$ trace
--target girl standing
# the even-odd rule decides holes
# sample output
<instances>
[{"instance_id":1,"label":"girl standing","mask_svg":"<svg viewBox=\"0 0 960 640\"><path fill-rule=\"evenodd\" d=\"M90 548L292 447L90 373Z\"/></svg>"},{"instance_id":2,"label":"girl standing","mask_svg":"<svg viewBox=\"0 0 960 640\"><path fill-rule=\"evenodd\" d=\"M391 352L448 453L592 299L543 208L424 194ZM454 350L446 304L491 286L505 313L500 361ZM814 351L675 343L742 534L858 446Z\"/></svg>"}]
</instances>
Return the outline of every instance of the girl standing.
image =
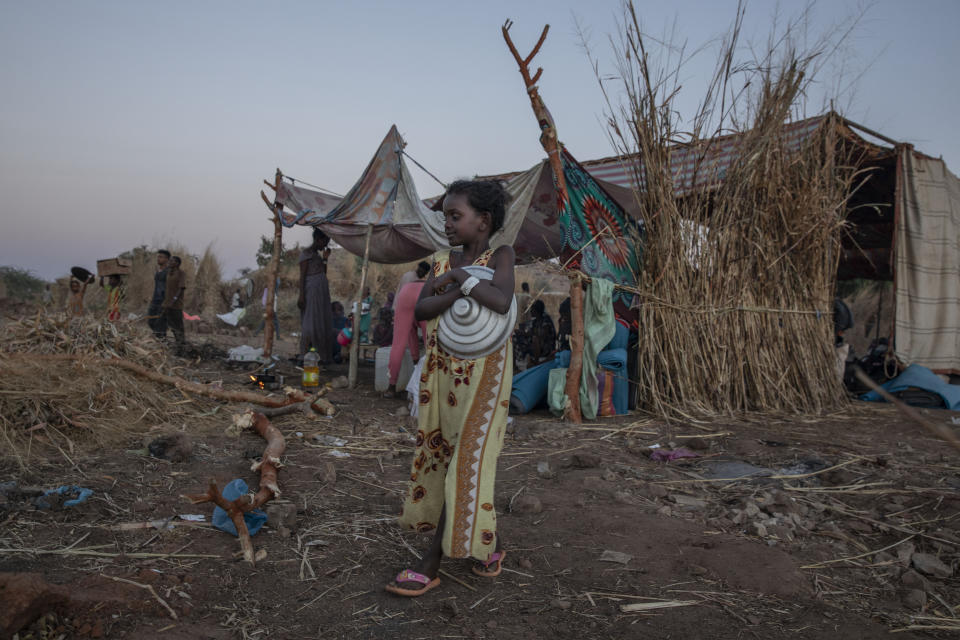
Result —
<instances>
[{"instance_id":1,"label":"girl standing","mask_svg":"<svg viewBox=\"0 0 960 640\"><path fill-rule=\"evenodd\" d=\"M448 354L437 341L438 317L458 299L467 296L496 313L507 314L513 299L515 255L511 246L502 246L493 251L489 246L490 236L503 226L508 195L499 181L457 181L449 186L443 200L445 231L450 245L462 249L436 254L432 272L424 285L415 308L416 321L427 321L426 354L420 385L419 429L409 485L400 524L418 531L435 531L430 547L416 566L401 572L385 589L398 595L419 596L439 584L439 567L442 556L475 559L474 574L491 577L499 575L505 554L496 525L493 494L496 468L505 433L512 379L512 353L509 339L498 351L478 359L461 359ZM486 266L494 270L493 280L478 280L461 268L470 265Z\"/></svg>"}]
</instances>

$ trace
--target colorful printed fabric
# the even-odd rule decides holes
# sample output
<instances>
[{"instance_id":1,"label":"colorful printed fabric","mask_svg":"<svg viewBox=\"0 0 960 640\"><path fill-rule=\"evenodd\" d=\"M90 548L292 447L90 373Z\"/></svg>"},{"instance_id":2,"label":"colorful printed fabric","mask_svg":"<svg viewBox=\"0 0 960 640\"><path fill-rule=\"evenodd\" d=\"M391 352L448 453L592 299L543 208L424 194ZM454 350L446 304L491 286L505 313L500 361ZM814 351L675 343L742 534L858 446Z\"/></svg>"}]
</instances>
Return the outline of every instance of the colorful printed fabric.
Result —
<instances>
[{"instance_id":1,"label":"colorful printed fabric","mask_svg":"<svg viewBox=\"0 0 960 640\"><path fill-rule=\"evenodd\" d=\"M116 322L120 320L121 315L119 310L121 298L123 294L122 286L113 287L108 284L103 286L107 294L107 300L108 320L112 322Z\"/></svg>"},{"instance_id":2,"label":"colorful printed fabric","mask_svg":"<svg viewBox=\"0 0 960 640\"><path fill-rule=\"evenodd\" d=\"M635 286L640 268L640 249L635 242L638 232L635 225L620 205L603 190L596 180L563 148L562 159L567 191L566 197L561 193L562 210L560 224L564 234L564 260L573 257L568 266L575 268L590 276L604 278L616 284ZM617 317L633 318L636 313L630 311L634 295L616 288L612 294Z\"/></svg>"},{"instance_id":3,"label":"colorful printed fabric","mask_svg":"<svg viewBox=\"0 0 960 640\"><path fill-rule=\"evenodd\" d=\"M493 495L496 467L506 428L512 377L512 349L509 339L500 350L484 358L465 360L450 355L443 350L437 339L438 317L427 324L427 351L420 380L419 424L408 492L399 523L421 532L436 529L442 508L447 505L441 548L446 556L456 558L472 557L487 562L496 547L496 518ZM437 255L433 273L436 278L450 269L448 250ZM493 250L484 253L474 264L487 265Z\"/></svg>"}]
</instances>

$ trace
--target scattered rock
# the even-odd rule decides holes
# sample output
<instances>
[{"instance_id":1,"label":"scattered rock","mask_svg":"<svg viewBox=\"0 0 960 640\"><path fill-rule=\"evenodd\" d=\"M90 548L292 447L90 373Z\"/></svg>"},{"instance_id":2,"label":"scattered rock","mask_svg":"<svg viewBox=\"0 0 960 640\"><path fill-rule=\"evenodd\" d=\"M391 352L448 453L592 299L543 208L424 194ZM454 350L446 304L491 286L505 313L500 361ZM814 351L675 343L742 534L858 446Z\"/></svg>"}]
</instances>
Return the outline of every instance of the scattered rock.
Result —
<instances>
[{"instance_id":1,"label":"scattered rock","mask_svg":"<svg viewBox=\"0 0 960 640\"><path fill-rule=\"evenodd\" d=\"M705 575L709 572L705 567L699 566L701 565L692 564L689 569L691 574L699 576Z\"/></svg>"},{"instance_id":2,"label":"scattered rock","mask_svg":"<svg viewBox=\"0 0 960 640\"><path fill-rule=\"evenodd\" d=\"M944 563L938 558L932 554L920 553L913 553L911 557L911 563L919 572L939 578L946 578L951 576L953 572L952 568Z\"/></svg>"},{"instance_id":3,"label":"scattered rock","mask_svg":"<svg viewBox=\"0 0 960 640\"><path fill-rule=\"evenodd\" d=\"M755 502L751 500L747 500L744 504L744 508L743 510L746 516L750 518L754 518L760 514L760 508Z\"/></svg>"},{"instance_id":4,"label":"scattered rock","mask_svg":"<svg viewBox=\"0 0 960 640\"><path fill-rule=\"evenodd\" d=\"M567 610L571 608L572 604L570 601L562 599L555 599L551 601L551 606L557 609L563 610Z\"/></svg>"},{"instance_id":5,"label":"scattered rock","mask_svg":"<svg viewBox=\"0 0 960 640\"><path fill-rule=\"evenodd\" d=\"M537 462L537 473L540 478L546 479L550 479L555 477L555 471L551 467L548 461L544 461Z\"/></svg>"},{"instance_id":6,"label":"scattered rock","mask_svg":"<svg viewBox=\"0 0 960 640\"><path fill-rule=\"evenodd\" d=\"M668 490L661 485L649 483L644 485L642 491L649 499L662 499L668 497Z\"/></svg>"},{"instance_id":7,"label":"scattered rock","mask_svg":"<svg viewBox=\"0 0 960 640\"><path fill-rule=\"evenodd\" d=\"M540 499L535 496L529 494L525 494L520 496L515 500L511 512L525 514L537 514L542 512L543 508Z\"/></svg>"},{"instance_id":8,"label":"scattered rock","mask_svg":"<svg viewBox=\"0 0 960 640\"><path fill-rule=\"evenodd\" d=\"M443 602L442 607L443 612L452 617L456 617L459 613L459 608L457 604L455 599L448 599Z\"/></svg>"},{"instance_id":9,"label":"scattered rock","mask_svg":"<svg viewBox=\"0 0 960 640\"><path fill-rule=\"evenodd\" d=\"M599 559L600 562L608 562L617 563L625 565L629 563L633 556L625 553L611 550L604 550Z\"/></svg>"},{"instance_id":10,"label":"scattered rock","mask_svg":"<svg viewBox=\"0 0 960 640\"><path fill-rule=\"evenodd\" d=\"M755 534L759 537L767 537L768 533L767 529L764 524L755 521L752 525L752 529Z\"/></svg>"},{"instance_id":11,"label":"scattered rock","mask_svg":"<svg viewBox=\"0 0 960 640\"><path fill-rule=\"evenodd\" d=\"M604 492L609 490L609 486L598 476L588 476L583 478L582 485L584 489L591 491L602 491Z\"/></svg>"},{"instance_id":12,"label":"scattered rock","mask_svg":"<svg viewBox=\"0 0 960 640\"><path fill-rule=\"evenodd\" d=\"M527 557L522 557L517 561L517 565L523 569L530 570L534 567L532 563Z\"/></svg>"},{"instance_id":13,"label":"scattered rock","mask_svg":"<svg viewBox=\"0 0 960 640\"><path fill-rule=\"evenodd\" d=\"M821 476L825 484L836 486L846 486L851 484L858 479L857 475L845 469L837 469Z\"/></svg>"},{"instance_id":14,"label":"scattered rock","mask_svg":"<svg viewBox=\"0 0 960 640\"><path fill-rule=\"evenodd\" d=\"M594 468L599 466L602 458L598 455L589 453L578 453L573 454L571 458L572 465L576 468L583 469Z\"/></svg>"},{"instance_id":15,"label":"scattered rock","mask_svg":"<svg viewBox=\"0 0 960 640\"><path fill-rule=\"evenodd\" d=\"M268 521L272 527L279 529L284 527L291 530L296 528L297 514L297 507L293 502L285 501L271 501L266 504L265 509L268 517Z\"/></svg>"},{"instance_id":16,"label":"scattered rock","mask_svg":"<svg viewBox=\"0 0 960 640\"><path fill-rule=\"evenodd\" d=\"M707 507L707 503L705 500L682 494L672 494L670 497L675 504L683 511L693 511L703 509Z\"/></svg>"},{"instance_id":17,"label":"scattered rock","mask_svg":"<svg viewBox=\"0 0 960 640\"><path fill-rule=\"evenodd\" d=\"M901 584L908 589L927 589L927 580L916 571L911 569L904 571L900 578Z\"/></svg>"},{"instance_id":18,"label":"scattered rock","mask_svg":"<svg viewBox=\"0 0 960 640\"><path fill-rule=\"evenodd\" d=\"M608 482L613 482L618 480L619 476L613 471L609 469L605 469L602 474L602 479Z\"/></svg>"},{"instance_id":19,"label":"scattered rock","mask_svg":"<svg viewBox=\"0 0 960 640\"><path fill-rule=\"evenodd\" d=\"M191 440L187 434L180 432L162 435L155 438L148 444L147 448L151 456L168 460L172 462L182 462L187 460L191 457L193 450L193 445Z\"/></svg>"},{"instance_id":20,"label":"scattered rock","mask_svg":"<svg viewBox=\"0 0 960 640\"><path fill-rule=\"evenodd\" d=\"M658 514L669 517L672 516L672 509L668 506L661 506L657 511Z\"/></svg>"},{"instance_id":21,"label":"scattered rock","mask_svg":"<svg viewBox=\"0 0 960 640\"><path fill-rule=\"evenodd\" d=\"M346 376L340 376L335 378L328 383L331 389L345 389L350 385Z\"/></svg>"},{"instance_id":22,"label":"scattered rock","mask_svg":"<svg viewBox=\"0 0 960 640\"><path fill-rule=\"evenodd\" d=\"M689 448L695 450L699 450L701 451L710 449L710 444L705 438L695 437L691 438L684 439L684 445Z\"/></svg>"},{"instance_id":23,"label":"scattered rock","mask_svg":"<svg viewBox=\"0 0 960 640\"><path fill-rule=\"evenodd\" d=\"M400 406L394 413L395 416L401 417L405 417L410 415L409 409L405 406Z\"/></svg>"},{"instance_id":24,"label":"scattered rock","mask_svg":"<svg viewBox=\"0 0 960 640\"><path fill-rule=\"evenodd\" d=\"M905 606L911 609L921 610L925 607L927 600L926 592L920 589L906 589L901 596L901 600Z\"/></svg>"},{"instance_id":25,"label":"scattered rock","mask_svg":"<svg viewBox=\"0 0 960 640\"><path fill-rule=\"evenodd\" d=\"M896 555L899 562L902 566L907 567L911 564L911 558L915 551L916 548L913 542L906 542L896 547Z\"/></svg>"},{"instance_id":26,"label":"scattered rock","mask_svg":"<svg viewBox=\"0 0 960 640\"><path fill-rule=\"evenodd\" d=\"M758 616L752 615L748 615L746 618L749 624L753 626L755 626L759 625L762 621Z\"/></svg>"},{"instance_id":27,"label":"scattered rock","mask_svg":"<svg viewBox=\"0 0 960 640\"><path fill-rule=\"evenodd\" d=\"M280 526L278 529L278 535L282 538L287 539L285 538L290 538L292 533L290 529L284 526Z\"/></svg>"},{"instance_id":28,"label":"scattered rock","mask_svg":"<svg viewBox=\"0 0 960 640\"><path fill-rule=\"evenodd\" d=\"M790 528L784 525L777 525L772 528L773 534L783 542L792 542L794 539L794 535Z\"/></svg>"},{"instance_id":29,"label":"scattered rock","mask_svg":"<svg viewBox=\"0 0 960 640\"><path fill-rule=\"evenodd\" d=\"M485 626L489 629L496 629L498 625L496 621L495 620L491 620L487 622Z\"/></svg>"}]
</instances>

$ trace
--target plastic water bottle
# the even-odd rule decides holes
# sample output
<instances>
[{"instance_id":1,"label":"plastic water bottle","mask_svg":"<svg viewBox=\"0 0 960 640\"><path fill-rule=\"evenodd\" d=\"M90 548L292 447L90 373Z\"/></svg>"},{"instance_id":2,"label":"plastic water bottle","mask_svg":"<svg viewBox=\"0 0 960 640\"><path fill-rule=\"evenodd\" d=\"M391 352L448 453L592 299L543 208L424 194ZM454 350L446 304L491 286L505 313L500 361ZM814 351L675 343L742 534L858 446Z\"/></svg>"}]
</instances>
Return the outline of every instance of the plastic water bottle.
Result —
<instances>
[{"instance_id":1,"label":"plastic water bottle","mask_svg":"<svg viewBox=\"0 0 960 640\"><path fill-rule=\"evenodd\" d=\"M316 348L311 348L309 352L305 355L303 363L303 368L302 387L319 387L319 366L320 358Z\"/></svg>"}]
</instances>

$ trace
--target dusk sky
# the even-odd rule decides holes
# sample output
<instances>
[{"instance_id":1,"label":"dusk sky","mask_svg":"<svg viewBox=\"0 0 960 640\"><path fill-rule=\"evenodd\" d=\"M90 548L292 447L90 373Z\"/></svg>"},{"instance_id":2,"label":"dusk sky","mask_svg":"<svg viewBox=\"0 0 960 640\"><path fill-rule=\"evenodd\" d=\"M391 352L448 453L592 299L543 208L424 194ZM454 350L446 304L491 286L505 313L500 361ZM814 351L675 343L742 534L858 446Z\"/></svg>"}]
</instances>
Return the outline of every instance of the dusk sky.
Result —
<instances>
[{"instance_id":1,"label":"dusk sky","mask_svg":"<svg viewBox=\"0 0 960 640\"><path fill-rule=\"evenodd\" d=\"M144 243L156 247L175 241L198 253L212 242L230 278L242 267L253 266L260 236L272 230L258 193L277 166L289 175L344 194L358 177L392 123L397 125L408 143L407 152L444 180L528 168L542 157L537 128L515 64L499 33L507 17L516 21L511 34L523 54L533 45L544 23L551 23L550 35L535 63L545 67L539 88L556 121L560 137L579 160L614 154L603 124L604 102L574 25L584 26L602 71L613 71L613 58L608 41L622 12L619 0L518 2L256 2L0 1L0 264L23 267L48 280ZM957 0L879 1L868 5L848 0L833 0L813 6L810 39L864 10L865 14L811 92L806 115L816 115L837 86L842 88L837 104L845 116L934 156L942 156L955 174L960 170L960 128L957 124L960 4ZM735 0L635 1L647 32L659 35L670 29L692 49L722 34L735 16ZM747 5L746 41L764 44L777 8L782 19L803 10L805 3L752 1ZM713 66L715 44L685 67L681 109L693 109ZM442 188L412 165L421 197L433 196ZM288 244L307 241L308 229L296 228L286 235Z\"/></svg>"}]
</instances>

